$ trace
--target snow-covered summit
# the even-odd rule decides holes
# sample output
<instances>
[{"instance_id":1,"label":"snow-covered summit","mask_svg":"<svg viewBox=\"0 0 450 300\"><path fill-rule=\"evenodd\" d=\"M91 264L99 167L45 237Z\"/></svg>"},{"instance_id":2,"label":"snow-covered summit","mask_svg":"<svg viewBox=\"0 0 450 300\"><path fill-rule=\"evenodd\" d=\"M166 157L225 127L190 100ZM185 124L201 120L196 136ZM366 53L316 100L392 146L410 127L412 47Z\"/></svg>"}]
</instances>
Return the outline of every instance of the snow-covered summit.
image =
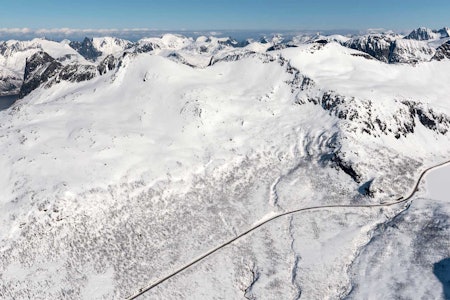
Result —
<instances>
[{"instance_id":1,"label":"snow-covered summit","mask_svg":"<svg viewBox=\"0 0 450 300\"><path fill-rule=\"evenodd\" d=\"M57 59L63 64L67 64L77 62L82 63L86 63L85 59L76 51L68 45L66 41L58 42L50 41L43 39L34 39L30 41L10 41L0 42L0 71L1 77L0 82L0 94L17 94L21 87L24 76L25 66L27 58L31 57L34 53L43 51Z\"/></svg>"},{"instance_id":2,"label":"snow-covered summit","mask_svg":"<svg viewBox=\"0 0 450 300\"><path fill-rule=\"evenodd\" d=\"M7 299L37 298L122 299L150 282L159 279L270 216L307 207L328 206L322 209L282 217L218 252L150 292L148 297L160 299L201 298L277 298L340 299L348 295L357 298L367 281L363 275L367 267L372 278L378 278L385 261L396 264L382 255L384 240L372 236L395 220L402 229L404 218L395 219L409 207L403 204L382 206L408 194L424 169L450 156L450 60L429 60L429 43L381 34L349 39L339 37L302 40L253 42L240 48L230 40L205 37L194 39L173 35L144 39L131 46L111 39L88 39L76 45L83 54L103 53L88 61L65 43L53 44L55 49L33 48L23 62L22 97L10 108L0 112L0 227L0 295ZM414 286L402 285L401 293L416 293L421 298L434 299L440 296L439 281L433 281L432 268L427 264L413 266L411 275L400 273L388 283L404 283L408 277L424 278L420 292ZM449 255L445 239L433 240L433 247L425 251L438 261ZM414 254L423 251L424 244L398 240ZM408 62L420 55L422 63L387 63L394 54ZM443 202L434 207L446 221L448 204ZM379 260L369 265L365 264L368 255ZM413 206L414 215L424 211L420 206ZM421 218L417 226L431 227ZM446 236L449 230L442 226L441 236ZM67 55L76 55L77 59L63 59ZM426 211L434 209L428 201Z\"/></svg>"},{"instance_id":3,"label":"snow-covered summit","mask_svg":"<svg viewBox=\"0 0 450 300\"><path fill-rule=\"evenodd\" d=\"M127 49L131 48L133 45L133 43L127 40L117 38L113 37L99 37L97 38L93 38L92 43L92 44L94 48L102 53L102 58L104 58L109 55L120 55Z\"/></svg>"}]
</instances>

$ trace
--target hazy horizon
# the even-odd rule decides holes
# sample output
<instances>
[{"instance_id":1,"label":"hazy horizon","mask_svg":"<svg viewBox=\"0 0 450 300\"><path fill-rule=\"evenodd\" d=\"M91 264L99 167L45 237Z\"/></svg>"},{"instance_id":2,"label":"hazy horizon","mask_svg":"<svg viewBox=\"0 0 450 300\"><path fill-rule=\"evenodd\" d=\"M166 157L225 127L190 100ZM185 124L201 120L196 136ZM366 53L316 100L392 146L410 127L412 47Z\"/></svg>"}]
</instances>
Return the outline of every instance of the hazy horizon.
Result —
<instances>
[{"instance_id":1,"label":"hazy horizon","mask_svg":"<svg viewBox=\"0 0 450 300\"><path fill-rule=\"evenodd\" d=\"M371 28L382 28L399 32L405 32L423 26L438 29L448 25L448 11L450 11L450 2L446 0L431 0L425 4L420 0L398 1L393 2L386 0L370 1L352 0L342 1L324 0L313 2L308 2L301 0L285 0L277 2L266 0L249 0L245 1L231 0L226 2L201 0L184 1L178 0L154 1L131 0L126 2L117 0L101 1L90 1L86 0L72 1L41 0L37 1L24 0L20 1L5 1L0 12L1 26L0 39L4 40L9 38L26 39L45 36L53 39L74 38L78 39L84 35L92 36L107 35L136 38L156 32L165 32L188 33L215 31L233 32L286 32L290 31L309 32L316 31L342 33L366 31Z\"/></svg>"},{"instance_id":2,"label":"hazy horizon","mask_svg":"<svg viewBox=\"0 0 450 300\"><path fill-rule=\"evenodd\" d=\"M300 29L296 30L290 29L262 29L258 30L240 29L216 29L190 30L178 29L180 30L158 29L137 28L127 29L84 29L64 28L42 29L18 28L0 28L0 40L4 41L9 40L30 40L36 38L43 38L51 40L60 41L65 39L77 41L86 38L111 36L134 41L147 37L157 37L167 33L177 34L195 38L199 36L231 37L238 40L244 40L248 38L257 38L265 36L272 36L277 34L281 34L285 36L290 36L307 35L319 33L325 35L339 34L348 36L361 34L381 32L394 32L400 34L406 34L415 28L403 30L392 30L388 28L369 28L364 30L352 29ZM445 26L437 28L430 29L440 29Z\"/></svg>"}]
</instances>

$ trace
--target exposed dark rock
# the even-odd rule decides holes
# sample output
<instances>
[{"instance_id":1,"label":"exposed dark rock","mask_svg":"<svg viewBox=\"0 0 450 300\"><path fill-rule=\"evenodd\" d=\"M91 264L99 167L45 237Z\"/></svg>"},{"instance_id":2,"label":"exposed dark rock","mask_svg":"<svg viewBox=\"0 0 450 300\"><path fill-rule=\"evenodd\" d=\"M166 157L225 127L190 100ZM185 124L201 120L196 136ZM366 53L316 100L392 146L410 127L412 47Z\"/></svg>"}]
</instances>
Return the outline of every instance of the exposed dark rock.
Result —
<instances>
[{"instance_id":1,"label":"exposed dark rock","mask_svg":"<svg viewBox=\"0 0 450 300\"><path fill-rule=\"evenodd\" d=\"M412 31L409 35L404 38L406 39L410 39L422 41L423 40L428 40L435 39L440 37L437 33L432 30L428 28L422 27L421 27Z\"/></svg>"},{"instance_id":2,"label":"exposed dark rock","mask_svg":"<svg viewBox=\"0 0 450 300\"><path fill-rule=\"evenodd\" d=\"M323 45L328 44L328 41L325 39L318 39L320 40L315 40L314 43L317 43Z\"/></svg>"},{"instance_id":3,"label":"exposed dark rock","mask_svg":"<svg viewBox=\"0 0 450 300\"><path fill-rule=\"evenodd\" d=\"M391 44L395 38L389 35L369 35L352 39L344 43L344 46L366 53L379 60L388 63L391 51Z\"/></svg>"},{"instance_id":4,"label":"exposed dark rock","mask_svg":"<svg viewBox=\"0 0 450 300\"><path fill-rule=\"evenodd\" d=\"M317 95L317 91L310 93L315 85L313 80L300 74L298 70L291 67L287 62L286 66L294 76L292 80L286 82L291 88L292 93L297 93L295 102L302 106L308 102L320 106L331 115L348 122L342 123L348 130L356 132L357 131L375 136L386 135L392 135L398 139L414 132L417 125L416 119L428 129L443 135L447 134L450 127L450 117L445 114L435 112L432 108L427 108L422 104L411 101L405 101L399 102L398 108L389 116L385 115L381 116L374 111L372 100L358 100L353 97L346 97L331 91L321 93Z\"/></svg>"},{"instance_id":5,"label":"exposed dark rock","mask_svg":"<svg viewBox=\"0 0 450 300\"><path fill-rule=\"evenodd\" d=\"M256 52L250 51L246 52L244 52L227 55L219 58L213 57L210 62L210 65L213 65L217 63L218 62L225 62L236 61L256 55Z\"/></svg>"},{"instance_id":6,"label":"exposed dark rock","mask_svg":"<svg viewBox=\"0 0 450 300\"><path fill-rule=\"evenodd\" d=\"M374 192L371 190L371 186L373 182L373 179L371 179L363 184L359 187L358 192L362 195L366 196L373 197Z\"/></svg>"},{"instance_id":7,"label":"exposed dark rock","mask_svg":"<svg viewBox=\"0 0 450 300\"><path fill-rule=\"evenodd\" d=\"M323 164L327 165L327 164L331 163L331 165L338 169L341 169L345 173L351 177L356 183L360 183L361 176L356 172L351 163L341 158L339 151L334 151L336 152L329 153L322 156L319 161Z\"/></svg>"},{"instance_id":8,"label":"exposed dark rock","mask_svg":"<svg viewBox=\"0 0 450 300\"><path fill-rule=\"evenodd\" d=\"M86 37L83 41L83 42L72 41L69 45L74 49L81 55L88 60L95 61L98 57L102 55L102 52L98 51L93 45L92 42L93 40Z\"/></svg>"},{"instance_id":9,"label":"exposed dark rock","mask_svg":"<svg viewBox=\"0 0 450 300\"><path fill-rule=\"evenodd\" d=\"M45 82L46 82L52 77L56 75L62 68L62 64L57 61L52 57L45 52L41 51L31 56L26 62L24 77L24 81L21 88L19 94L20 99L25 96Z\"/></svg>"},{"instance_id":10,"label":"exposed dark rock","mask_svg":"<svg viewBox=\"0 0 450 300\"><path fill-rule=\"evenodd\" d=\"M440 34L440 38L446 38L450 37L450 28L446 27L445 27L441 29L436 32Z\"/></svg>"},{"instance_id":11,"label":"exposed dark rock","mask_svg":"<svg viewBox=\"0 0 450 300\"><path fill-rule=\"evenodd\" d=\"M415 64L419 62L427 60L432 57L434 53L434 49L427 45L426 43L409 40L399 39L391 43L389 58L388 63L402 63ZM428 57L428 59L425 58Z\"/></svg>"},{"instance_id":12,"label":"exposed dark rock","mask_svg":"<svg viewBox=\"0 0 450 300\"><path fill-rule=\"evenodd\" d=\"M65 66L59 73L57 77L57 81L59 82L61 80L73 82L77 82L86 81L91 79L95 77L97 73L97 70L95 66L89 65L70 64L70 65Z\"/></svg>"},{"instance_id":13,"label":"exposed dark rock","mask_svg":"<svg viewBox=\"0 0 450 300\"><path fill-rule=\"evenodd\" d=\"M432 59L435 60L440 61L446 59L450 59L450 41L447 41L449 42L443 44L439 47L437 49L435 54Z\"/></svg>"},{"instance_id":14,"label":"exposed dark rock","mask_svg":"<svg viewBox=\"0 0 450 300\"><path fill-rule=\"evenodd\" d=\"M108 55L98 66L97 68L101 76L107 72L112 70L116 67L117 63L117 62L114 56L112 55Z\"/></svg>"},{"instance_id":15,"label":"exposed dark rock","mask_svg":"<svg viewBox=\"0 0 450 300\"><path fill-rule=\"evenodd\" d=\"M267 52L278 50L280 50L288 48L293 48L297 47L296 45L286 44L277 44L272 46L267 49Z\"/></svg>"},{"instance_id":16,"label":"exposed dark rock","mask_svg":"<svg viewBox=\"0 0 450 300\"><path fill-rule=\"evenodd\" d=\"M372 60L375 58L373 57L372 56L365 53L353 53L350 55L357 57L362 57L366 59Z\"/></svg>"},{"instance_id":17,"label":"exposed dark rock","mask_svg":"<svg viewBox=\"0 0 450 300\"><path fill-rule=\"evenodd\" d=\"M20 90L19 97L21 98L27 95L37 88L41 86L49 87L61 81L80 82L89 80L95 77L97 73L97 68L92 65L71 64L64 66L59 62L45 52L40 51L36 53L28 59L27 59L25 68L24 81Z\"/></svg>"},{"instance_id":18,"label":"exposed dark rock","mask_svg":"<svg viewBox=\"0 0 450 300\"><path fill-rule=\"evenodd\" d=\"M422 104L410 101L402 101L403 104L409 107L410 112L413 117L417 117L422 125L429 129L444 135L447 133L450 127L450 117L445 114L435 112L433 109L424 107L424 105Z\"/></svg>"},{"instance_id":19,"label":"exposed dark rock","mask_svg":"<svg viewBox=\"0 0 450 300\"><path fill-rule=\"evenodd\" d=\"M188 62L184 57L179 54L175 52L173 52L168 55L168 58L170 58L175 61L181 63L190 67L196 67L196 66Z\"/></svg>"},{"instance_id":20,"label":"exposed dark rock","mask_svg":"<svg viewBox=\"0 0 450 300\"><path fill-rule=\"evenodd\" d=\"M137 53L147 53L160 48L160 46L156 44L152 43L143 43L136 46L135 51Z\"/></svg>"},{"instance_id":21,"label":"exposed dark rock","mask_svg":"<svg viewBox=\"0 0 450 300\"><path fill-rule=\"evenodd\" d=\"M220 40L219 39L218 44L225 46L232 47L236 48L246 46L244 45L248 45L248 41L246 44L246 41L242 42L239 42L234 39L230 38L225 39L227 40Z\"/></svg>"},{"instance_id":22,"label":"exposed dark rock","mask_svg":"<svg viewBox=\"0 0 450 300\"><path fill-rule=\"evenodd\" d=\"M76 55L74 54L67 54L63 56L62 56L56 59L60 62L70 61L76 58Z\"/></svg>"},{"instance_id":23,"label":"exposed dark rock","mask_svg":"<svg viewBox=\"0 0 450 300\"><path fill-rule=\"evenodd\" d=\"M265 37L261 37L259 40L260 43L265 44L269 43L269 39L268 41L267 37L263 36Z\"/></svg>"},{"instance_id":24,"label":"exposed dark rock","mask_svg":"<svg viewBox=\"0 0 450 300\"><path fill-rule=\"evenodd\" d=\"M363 52L380 61L387 63L409 63L414 64L418 62L429 60L435 51L425 43L417 41L405 39L402 39L396 36L381 34L369 35L355 38L343 43L344 46ZM370 57L364 56L366 58Z\"/></svg>"},{"instance_id":25,"label":"exposed dark rock","mask_svg":"<svg viewBox=\"0 0 450 300\"><path fill-rule=\"evenodd\" d=\"M21 78L15 74L0 74L0 96L15 95L19 93L20 88L22 84L23 78Z\"/></svg>"}]
</instances>

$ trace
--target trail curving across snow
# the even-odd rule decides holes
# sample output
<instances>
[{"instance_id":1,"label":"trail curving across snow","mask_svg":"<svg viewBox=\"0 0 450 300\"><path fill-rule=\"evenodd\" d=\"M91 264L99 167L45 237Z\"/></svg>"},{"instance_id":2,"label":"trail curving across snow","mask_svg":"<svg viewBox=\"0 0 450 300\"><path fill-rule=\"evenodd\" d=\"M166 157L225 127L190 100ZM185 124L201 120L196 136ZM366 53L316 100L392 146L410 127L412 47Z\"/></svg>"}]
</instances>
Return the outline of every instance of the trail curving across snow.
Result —
<instances>
[{"instance_id":1,"label":"trail curving across snow","mask_svg":"<svg viewBox=\"0 0 450 300\"><path fill-rule=\"evenodd\" d=\"M418 190L418 187L426 173L434 169L450 164L450 160L446 161L423 170L411 191L407 196L399 198L392 202L368 205L333 205L317 206L302 208L285 212L275 215L256 224L250 228L231 239L212 249L185 265L174 271L170 274L154 282L147 286L140 289L132 295L126 298L127 300L131 300L135 299L161 284L196 264L223 248L248 235L259 228L277 219L290 215L303 212L325 209L352 208L371 208L388 207L407 202L409 200L413 197Z\"/></svg>"}]
</instances>

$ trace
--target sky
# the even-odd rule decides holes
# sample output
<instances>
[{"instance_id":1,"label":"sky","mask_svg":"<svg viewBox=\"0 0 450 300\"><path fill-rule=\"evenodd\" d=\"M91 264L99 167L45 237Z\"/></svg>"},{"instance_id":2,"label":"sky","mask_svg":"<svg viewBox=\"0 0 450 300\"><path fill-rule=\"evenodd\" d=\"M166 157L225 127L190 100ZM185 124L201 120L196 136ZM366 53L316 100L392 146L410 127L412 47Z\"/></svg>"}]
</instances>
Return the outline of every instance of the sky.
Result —
<instances>
[{"instance_id":1,"label":"sky","mask_svg":"<svg viewBox=\"0 0 450 300\"><path fill-rule=\"evenodd\" d=\"M161 0L110 0L106 1L90 0L63 1L59 0L1 0L0 27L4 31L9 30L24 31L29 30L70 28L75 29L119 29L198 30L228 30L232 29L249 30L340 30L348 29L361 30L373 28L383 28L398 31L413 29L421 26L440 28L450 25L450 0L340 0L280 0L276 1L260 0Z\"/></svg>"}]
</instances>

